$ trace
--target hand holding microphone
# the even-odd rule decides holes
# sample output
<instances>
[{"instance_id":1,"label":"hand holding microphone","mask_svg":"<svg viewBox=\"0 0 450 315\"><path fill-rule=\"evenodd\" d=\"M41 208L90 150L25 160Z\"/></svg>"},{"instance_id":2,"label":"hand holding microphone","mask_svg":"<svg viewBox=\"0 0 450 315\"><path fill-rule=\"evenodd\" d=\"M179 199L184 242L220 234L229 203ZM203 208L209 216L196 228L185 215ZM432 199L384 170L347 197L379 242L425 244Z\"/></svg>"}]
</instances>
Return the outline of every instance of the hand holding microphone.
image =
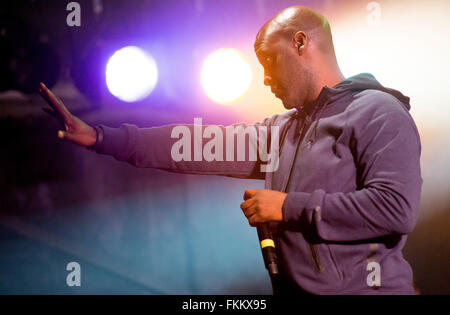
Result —
<instances>
[{"instance_id":1,"label":"hand holding microphone","mask_svg":"<svg viewBox=\"0 0 450 315\"><path fill-rule=\"evenodd\" d=\"M265 264L271 278L273 287L275 292L275 279L279 272L278 270L277 257L274 239L269 225L269 221L282 221L282 207L287 194L282 192L264 189L247 189L244 194L244 202L241 203L241 207L251 226L257 226L258 236Z\"/></svg>"},{"instance_id":2,"label":"hand holding microphone","mask_svg":"<svg viewBox=\"0 0 450 315\"><path fill-rule=\"evenodd\" d=\"M247 189L244 194L244 202L242 202L240 206L248 220L249 224L254 227L257 223L261 223L271 221L282 221L282 207L287 194L279 191L264 189Z\"/></svg>"}]
</instances>

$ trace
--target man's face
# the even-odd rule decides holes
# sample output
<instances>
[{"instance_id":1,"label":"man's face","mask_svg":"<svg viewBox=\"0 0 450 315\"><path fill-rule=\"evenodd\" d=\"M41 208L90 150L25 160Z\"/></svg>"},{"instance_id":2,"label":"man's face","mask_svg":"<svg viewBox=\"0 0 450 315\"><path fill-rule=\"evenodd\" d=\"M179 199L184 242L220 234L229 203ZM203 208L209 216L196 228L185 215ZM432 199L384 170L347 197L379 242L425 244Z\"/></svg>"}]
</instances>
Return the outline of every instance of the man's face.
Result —
<instances>
[{"instance_id":1,"label":"man's face","mask_svg":"<svg viewBox=\"0 0 450 315\"><path fill-rule=\"evenodd\" d=\"M255 51L258 58L264 69L264 84L270 86L272 93L283 102L284 108L290 109L304 105L311 82L311 77L309 69L302 62L294 45L293 41L289 41L285 38L279 35L266 33L258 37L255 43Z\"/></svg>"}]
</instances>

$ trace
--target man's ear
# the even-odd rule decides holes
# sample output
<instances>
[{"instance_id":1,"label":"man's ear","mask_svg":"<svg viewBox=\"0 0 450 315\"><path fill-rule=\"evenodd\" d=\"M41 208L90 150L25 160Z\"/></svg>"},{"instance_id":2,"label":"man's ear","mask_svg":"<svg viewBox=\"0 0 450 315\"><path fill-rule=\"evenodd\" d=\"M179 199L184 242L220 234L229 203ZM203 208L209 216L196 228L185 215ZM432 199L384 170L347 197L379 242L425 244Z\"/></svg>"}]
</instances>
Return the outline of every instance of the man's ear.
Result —
<instances>
[{"instance_id":1,"label":"man's ear","mask_svg":"<svg viewBox=\"0 0 450 315\"><path fill-rule=\"evenodd\" d=\"M306 50L307 44L308 39L306 33L302 31L297 31L299 32L296 32L293 39L294 43L295 46L300 56L304 54L305 50Z\"/></svg>"}]
</instances>

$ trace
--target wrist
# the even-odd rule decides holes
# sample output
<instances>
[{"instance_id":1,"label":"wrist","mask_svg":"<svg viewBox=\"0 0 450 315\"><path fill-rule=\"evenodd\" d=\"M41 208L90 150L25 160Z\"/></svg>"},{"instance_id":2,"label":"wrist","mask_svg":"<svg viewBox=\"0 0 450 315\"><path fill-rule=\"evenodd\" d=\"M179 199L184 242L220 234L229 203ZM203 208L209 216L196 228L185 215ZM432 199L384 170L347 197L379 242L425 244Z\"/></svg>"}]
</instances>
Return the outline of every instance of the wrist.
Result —
<instances>
[{"instance_id":1,"label":"wrist","mask_svg":"<svg viewBox=\"0 0 450 315\"><path fill-rule=\"evenodd\" d=\"M95 150L103 141L103 130L101 127L97 126L93 127L92 126L93 131L92 135L93 139L93 144L86 147L89 150Z\"/></svg>"}]
</instances>

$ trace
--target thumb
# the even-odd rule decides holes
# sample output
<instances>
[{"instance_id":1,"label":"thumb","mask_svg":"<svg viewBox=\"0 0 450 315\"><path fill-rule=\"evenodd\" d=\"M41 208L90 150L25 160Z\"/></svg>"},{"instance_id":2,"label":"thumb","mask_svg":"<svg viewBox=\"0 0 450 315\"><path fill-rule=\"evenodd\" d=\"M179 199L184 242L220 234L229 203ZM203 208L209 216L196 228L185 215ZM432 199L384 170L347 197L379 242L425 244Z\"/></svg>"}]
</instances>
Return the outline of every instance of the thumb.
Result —
<instances>
[{"instance_id":1,"label":"thumb","mask_svg":"<svg viewBox=\"0 0 450 315\"><path fill-rule=\"evenodd\" d=\"M64 139L68 140L73 141L74 139L73 135L65 131L61 130L59 130L57 134L59 139Z\"/></svg>"}]
</instances>

